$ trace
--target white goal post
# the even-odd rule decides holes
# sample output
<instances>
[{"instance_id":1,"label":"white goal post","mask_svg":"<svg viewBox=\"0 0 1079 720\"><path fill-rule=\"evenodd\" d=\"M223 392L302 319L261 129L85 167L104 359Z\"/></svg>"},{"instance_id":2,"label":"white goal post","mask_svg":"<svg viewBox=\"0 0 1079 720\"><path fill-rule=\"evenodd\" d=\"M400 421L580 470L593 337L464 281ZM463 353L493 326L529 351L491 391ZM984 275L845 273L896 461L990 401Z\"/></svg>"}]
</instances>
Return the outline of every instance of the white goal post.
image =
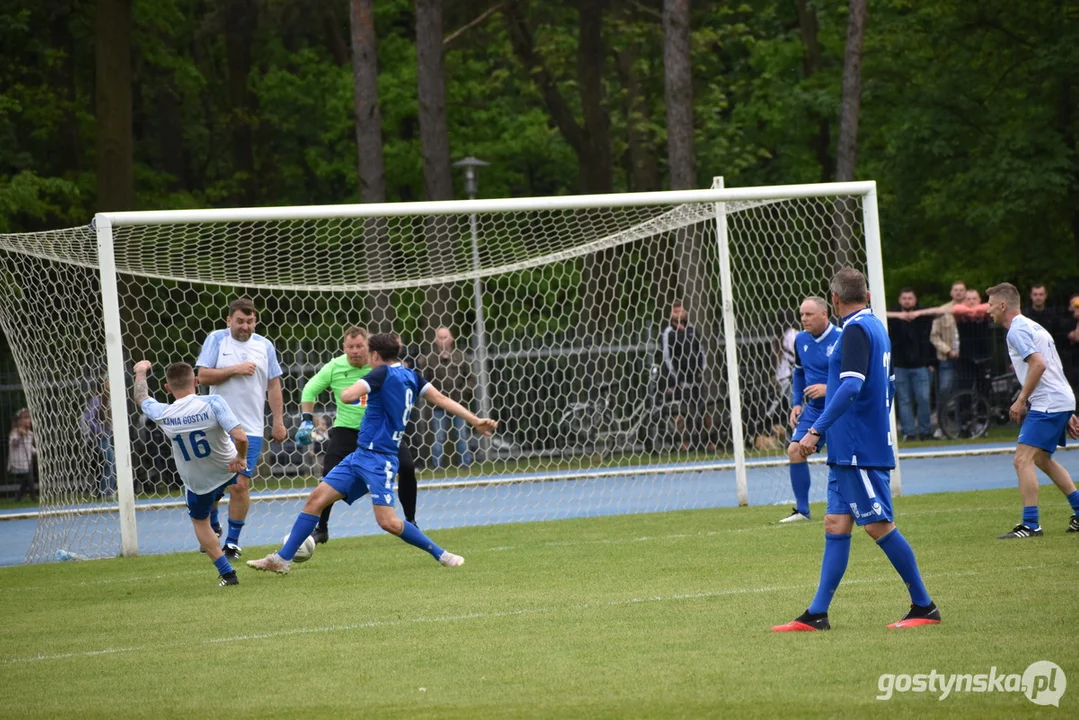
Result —
<instances>
[{"instance_id":1,"label":"white goal post","mask_svg":"<svg viewBox=\"0 0 1079 720\"><path fill-rule=\"evenodd\" d=\"M225 307L234 297L251 296L259 309L259 332L276 343L283 367L289 441L269 446L253 486L249 544L277 540L320 475L320 457L291 443L303 383L340 351L340 332L350 324L400 332L413 362L423 365L435 327L446 326L456 334L473 410L490 410L505 429L484 443L419 411L412 441L420 463L420 517L425 528L740 504L786 502L790 494L781 428L786 390L778 374L778 338L797 323L797 303L807 295L825 295L832 272L847 263L867 272L873 312L884 321L884 285L875 182L860 182L724 189L720 178L711 190L441 202L100 213L91 228L0 237L0 317L25 383L41 451L43 509L29 560L49 559L60 549L91 557L172 551L194 546L164 445L129 402L132 363L150 358L159 379L174 360L193 363L208 332L223 326ZM693 381L681 388L662 336L675 301L684 305L702 359ZM85 400L106 377L109 418L112 436L87 443ZM334 515L341 536L372 531L369 513L340 509ZM61 339L77 351L47 362L49 324L69 319ZM823 469L814 463L814 499L823 498ZM319 412L330 422L333 404L323 397ZM71 409L57 409L55 399L75 395Z\"/></svg>"}]
</instances>

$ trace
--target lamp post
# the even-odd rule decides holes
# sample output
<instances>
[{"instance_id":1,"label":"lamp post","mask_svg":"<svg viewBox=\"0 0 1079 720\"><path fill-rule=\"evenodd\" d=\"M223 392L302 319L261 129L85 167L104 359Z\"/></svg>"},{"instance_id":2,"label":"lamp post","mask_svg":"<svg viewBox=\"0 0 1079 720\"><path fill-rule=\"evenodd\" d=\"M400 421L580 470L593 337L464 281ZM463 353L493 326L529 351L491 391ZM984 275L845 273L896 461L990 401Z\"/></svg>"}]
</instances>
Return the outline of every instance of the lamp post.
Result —
<instances>
[{"instance_id":1,"label":"lamp post","mask_svg":"<svg viewBox=\"0 0 1079 720\"><path fill-rule=\"evenodd\" d=\"M486 359L487 355L487 344L482 292L482 282L478 274L480 267L477 218L475 213L470 213L472 261L473 272L477 274L473 277L474 309L473 358L474 371L477 377L477 400L481 417L490 417L491 404L488 390L489 384ZM490 164L470 156L452 164L455 167L464 169L465 189L470 200L476 199L478 186L476 169ZM487 438L481 437L479 446L485 450L489 445Z\"/></svg>"}]
</instances>

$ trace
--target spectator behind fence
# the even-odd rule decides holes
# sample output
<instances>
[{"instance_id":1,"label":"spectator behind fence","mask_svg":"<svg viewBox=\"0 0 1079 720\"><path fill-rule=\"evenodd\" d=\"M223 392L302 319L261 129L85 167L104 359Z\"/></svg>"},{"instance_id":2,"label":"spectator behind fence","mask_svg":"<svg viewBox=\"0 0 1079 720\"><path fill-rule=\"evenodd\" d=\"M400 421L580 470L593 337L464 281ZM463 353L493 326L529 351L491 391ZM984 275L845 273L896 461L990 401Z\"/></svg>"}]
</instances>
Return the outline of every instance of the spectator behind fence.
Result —
<instances>
[{"instance_id":1,"label":"spectator behind fence","mask_svg":"<svg viewBox=\"0 0 1079 720\"><path fill-rule=\"evenodd\" d=\"M27 494L35 503L38 499L38 492L35 486L36 452L35 438L33 433L31 415L28 409L24 408L16 412L8 439L8 456L7 471L9 481L13 484L17 483L19 487L15 500L18 503Z\"/></svg>"},{"instance_id":2,"label":"spectator behind fence","mask_svg":"<svg viewBox=\"0 0 1079 720\"><path fill-rule=\"evenodd\" d=\"M899 295L899 310L888 312L888 329L891 342L891 358L895 375L896 399L900 428L904 441L929 439L931 431L931 409L930 405L931 367L934 360L934 351L930 339L932 321L929 317L918 312L916 292L911 288L903 288ZM915 406L917 411L917 424L915 420Z\"/></svg>"},{"instance_id":3,"label":"spectator behind fence","mask_svg":"<svg viewBox=\"0 0 1079 720\"><path fill-rule=\"evenodd\" d=\"M942 410L948 398L954 390L960 349L960 338L957 323L953 310L956 305L963 302L967 290L965 282L957 279L952 285L950 293L952 299L937 309L941 312L932 322L930 333L930 340L936 350L937 362L937 378L938 382L937 407L938 413Z\"/></svg>"},{"instance_id":4,"label":"spectator behind fence","mask_svg":"<svg viewBox=\"0 0 1079 720\"><path fill-rule=\"evenodd\" d=\"M682 437L681 450L687 451L707 437L710 450L713 443L710 437L711 419L707 412L703 389L704 374L707 368L705 352L702 344L696 335L694 327L688 324L688 310L676 300L672 305L669 325L661 335L664 366L667 370L669 386L665 392L671 399L679 404L674 420L675 426Z\"/></svg>"},{"instance_id":5,"label":"spectator behind fence","mask_svg":"<svg viewBox=\"0 0 1079 720\"><path fill-rule=\"evenodd\" d=\"M1022 312L1023 316L1037 323L1055 338L1059 332L1062 319L1058 313L1047 305L1048 295L1046 284L1038 283L1031 286L1029 295L1030 305Z\"/></svg>"},{"instance_id":6,"label":"spectator behind fence","mask_svg":"<svg viewBox=\"0 0 1079 720\"><path fill-rule=\"evenodd\" d=\"M100 454L102 463L98 494L105 499L115 498L116 488L116 468L110 405L110 387L108 379L103 381L99 391L91 396L84 411L82 419L83 431Z\"/></svg>"},{"instance_id":7,"label":"spectator behind fence","mask_svg":"<svg viewBox=\"0 0 1079 720\"><path fill-rule=\"evenodd\" d=\"M968 289L962 304L954 306L953 312L957 320L960 339L960 352L958 370L958 386L964 388L975 387L979 376L976 367L992 357L990 338L990 321L987 314L988 304L982 303L979 292L973 289Z\"/></svg>"},{"instance_id":8,"label":"spectator behind fence","mask_svg":"<svg viewBox=\"0 0 1079 720\"><path fill-rule=\"evenodd\" d=\"M477 385L469 363L463 352L455 348L455 339L448 327L441 327L436 330L432 351L423 357L420 364L423 376L436 387L459 402L467 408ZM435 436L432 452L432 463L435 468L441 467L445 444L451 425L455 438L455 446L459 462L462 467L467 467L473 462L469 446L470 437L464 419L451 414L440 408L432 406L432 414Z\"/></svg>"}]
</instances>

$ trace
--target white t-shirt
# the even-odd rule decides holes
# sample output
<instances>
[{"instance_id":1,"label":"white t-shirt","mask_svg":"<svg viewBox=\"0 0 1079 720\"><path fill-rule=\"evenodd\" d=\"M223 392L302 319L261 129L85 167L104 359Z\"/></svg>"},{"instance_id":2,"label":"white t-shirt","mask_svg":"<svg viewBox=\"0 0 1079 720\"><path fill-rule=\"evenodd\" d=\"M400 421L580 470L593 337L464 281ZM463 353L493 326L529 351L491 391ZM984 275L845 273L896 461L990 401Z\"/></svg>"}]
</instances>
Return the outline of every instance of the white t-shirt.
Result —
<instances>
[{"instance_id":1,"label":"white t-shirt","mask_svg":"<svg viewBox=\"0 0 1079 720\"><path fill-rule=\"evenodd\" d=\"M1066 378L1052 336L1039 324L1022 315L1018 315L1012 321L1007 334L1008 351L1017 377L1020 383L1025 383L1029 368L1026 359L1035 352L1040 353L1047 367L1029 400L1032 411L1051 413L1074 411L1076 406L1074 394Z\"/></svg>"},{"instance_id":2,"label":"white t-shirt","mask_svg":"<svg viewBox=\"0 0 1079 720\"><path fill-rule=\"evenodd\" d=\"M261 438L264 430L266 394L268 381L282 375L274 346L269 340L257 334L252 334L248 341L242 342L233 339L228 328L212 332L204 344L197 361L197 366L218 369L249 362L255 363L257 369L252 376L234 375L219 385L211 387L209 394L223 396L239 421L246 435Z\"/></svg>"},{"instance_id":3,"label":"white t-shirt","mask_svg":"<svg viewBox=\"0 0 1079 720\"><path fill-rule=\"evenodd\" d=\"M795 348L798 330L791 328L787 328L784 332L780 340L780 351L776 366L776 379L780 382L788 381L791 379L796 360Z\"/></svg>"},{"instance_id":4,"label":"white t-shirt","mask_svg":"<svg viewBox=\"0 0 1079 720\"><path fill-rule=\"evenodd\" d=\"M229 432L240 424L224 399L218 396L202 396L192 394L167 405L150 398L143 401L142 410L150 420L154 421L172 442L175 464L185 487L192 492L201 495L209 493L224 484L236 473L229 472L228 465L237 453Z\"/></svg>"}]
</instances>

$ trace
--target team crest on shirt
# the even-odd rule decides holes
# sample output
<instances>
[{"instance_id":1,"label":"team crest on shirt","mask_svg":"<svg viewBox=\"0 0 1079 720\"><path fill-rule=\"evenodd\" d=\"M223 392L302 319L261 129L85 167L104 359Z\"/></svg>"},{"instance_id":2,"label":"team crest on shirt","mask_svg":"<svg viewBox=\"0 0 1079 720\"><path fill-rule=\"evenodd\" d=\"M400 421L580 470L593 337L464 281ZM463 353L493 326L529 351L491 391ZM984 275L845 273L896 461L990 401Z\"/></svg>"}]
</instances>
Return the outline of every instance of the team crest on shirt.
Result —
<instances>
[{"instance_id":1,"label":"team crest on shirt","mask_svg":"<svg viewBox=\"0 0 1079 720\"><path fill-rule=\"evenodd\" d=\"M807 352L808 350L808 345L804 345L803 348L803 352Z\"/></svg>"},{"instance_id":2,"label":"team crest on shirt","mask_svg":"<svg viewBox=\"0 0 1079 720\"><path fill-rule=\"evenodd\" d=\"M248 353L246 350L240 353L241 359L241 360L246 362L248 359Z\"/></svg>"},{"instance_id":3,"label":"team crest on shirt","mask_svg":"<svg viewBox=\"0 0 1079 720\"><path fill-rule=\"evenodd\" d=\"M835 349L838 344L838 342L829 345L826 352L827 357L831 357Z\"/></svg>"}]
</instances>

